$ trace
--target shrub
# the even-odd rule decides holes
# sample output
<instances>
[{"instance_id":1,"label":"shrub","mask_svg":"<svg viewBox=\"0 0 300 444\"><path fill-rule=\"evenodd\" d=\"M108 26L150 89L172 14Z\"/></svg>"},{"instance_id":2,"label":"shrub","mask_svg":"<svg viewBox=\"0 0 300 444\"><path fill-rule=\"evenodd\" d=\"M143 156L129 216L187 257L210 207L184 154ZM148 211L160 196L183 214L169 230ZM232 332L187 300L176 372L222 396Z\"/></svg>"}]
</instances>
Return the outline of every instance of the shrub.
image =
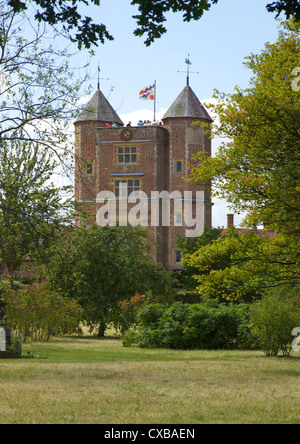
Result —
<instances>
[{"instance_id":1,"label":"shrub","mask_svg":"<svg viewBox=\"0 0 300 444\"><path fill-rule=\"evenodd\" d=\"M259 345L264 351L267 356L276 356L281 352L284 356L288 356L292 351L291 343L293 339L292 334L293 329L300 326L300 311L299 296L291 297L286 289L283 294L281 289L271 291L260 300L252 305L253 314L252 317L252 333L257 340Z\"/></svg>"},{"instance_id":2,"label":"shrub","mask_svg":"<svg viewBox=\"0 0 300 444\"><path fill-rule=\"evenodd\" d=\"M146 302L146 296L137 293L128 300L122 301L118 303L121 312L117 319L115 323L117 327L121 327L121 333L126 331L137 322L137 316L138 310L144 306Z\"/></svg>"},{"instance_id":3,"label":"shrub","mask_svg":"<svg viewBox=\"0 0 300 444\"><path fill-rule=\"evenodd\" d=\"M57 293L52 292L49 288L47 284L39 284L35 283L18 290L12 290L8 291L5 297L9 305L7 307L7 322L14 334L21 335L24 343L29 336L33 340L49 340L50 336L57 335L71 334L77 332L81 321L82 309L76 301L67 299L62 297Z\"/></svg>"},{"instance_id":4,"label":"shrub","mask_svg":"<svg viewBox=\"0 0 300 444\"><path fill-rule=\"evenodd\" d=\"M184 304L177 302L169 307L158 304L150 305L141 310L138 315L139 323L138 329L134 332L130 331L123 336L123 345L131 345L136 344L142 347L161 347L177 349L215 349L244 348L253 346L253 338L250 331L250 309L245 303L240 306L230 305L231 306L220 305L216 307L212 307L207 304Z\"/></svg>"},{"instance_id":5,"label":"shrub","mask_svg":"<svg viewBox=\"0 0 300 444\"><path fill-rule=\"evenodd\" d=\"M8 293L7 292L9 291L10 286L8 281L0 280L0 299L5 297L4 296Z\"/></svg>"},{"instance_id":6,"label":"shrub","mask_svg":"<svg viewBox=\"0 0 300 444\"><path fill-rule=\"evenodd\" d=\"M178 301L184 303L190 304L194 304L201 303L201 296L198 291L194 290L177 290L177 292L174 298L175 301Z\"/></svg>"},{"instance_id":7,"label":"shrub","mask_svg":"<svg viewBox=\"0 0 300 444\"><path fill-rule=\"evenodd\" d=\"M155 304L151 304L140 310L137 316L138 323L144 327L148 327L152 329L158 327L158 323L160 319L163 315L167 307L162 304L157 303Z\"/></svg>"},{"instance_id":8,"label":"shrub","mask_svg":"<svg viewBox=\"0 0 300 444\"><path fill-rule=\"evenodd\" d=\"M122 344L124 347L128 347L137 344L139 341L139 335L138 331L129 330L128 329L124 335L123 334L122 340Z\"/></svg>"}]
</instances>

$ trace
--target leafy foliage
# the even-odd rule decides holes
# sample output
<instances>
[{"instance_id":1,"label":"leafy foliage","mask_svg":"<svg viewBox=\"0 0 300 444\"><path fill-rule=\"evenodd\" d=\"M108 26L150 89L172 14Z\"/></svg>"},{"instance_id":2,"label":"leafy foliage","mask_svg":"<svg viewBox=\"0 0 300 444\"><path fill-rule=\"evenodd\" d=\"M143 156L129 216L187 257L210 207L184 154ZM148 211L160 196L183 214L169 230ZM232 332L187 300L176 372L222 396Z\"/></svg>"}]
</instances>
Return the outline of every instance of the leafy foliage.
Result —
<instances>
[{"instance_id":1,"label":"leafy foliage","mask_svg":"<svg viewBox=\"0 0 300 444\"><path fill-rule=\"evenodd\" d=\"M54 2L50 0L32 0L37 9L35 17L39 22L44 22L56 27L59 23L62 27L62 32L74 42L77 42L79 49L83 47L89 48L93 45L98 46L98 40L103 44L106 39L111 40L113 39L104 24L97 24L93 23L91 17L83 17L79 11L82 4L87 6L91 3L100 7L100 0L92 0L92 2L85 0L73 0L68 2L65 0L58 0ZM166 32L166 27L162 25L166 20L166 13L170 11L175 13L178 12L183 12L183 20L188 22L192 20L199 20L205 12L209 10L213 4L217 4L219 0L169 0L165 1L157 0L132 0L130 5L138 6L139 14L133 16L137 21L138 28L134 32L135 35L140 36L147 34L146 45L148 46L156 39ZM294 17L300 21L300 8L298 0L279 0L267 5L267 10L271 12L276 12L278 17L281 13L285 14L287 18ZM27 9L26 2L19 0L9 0L8 3L16 13ZM75 30L75 35L71 32Z\"/></svg>"},{"instance_id":2,"label":"leafy foliage","mask_svg":"<svg viewBox=\"0 0 300 444\"><path fill-rule=\"evenodd\" d=\"M282 235L275 235L271 238L255 231L240 233L239 230L231 229L221 238L214 241L208 246L199 248L196 252L184 256L183 263L195 268L195 278L198 283L198 290L204 298L217 298L222 300L251 302L256 297L260 296L266 288L282 285L295 285L299 280L299 267L298 263L299 251L299 240L291 239ZM220 268L216 268L216 264L220 264Z\"/></svg>"},{"instance_id":3,"label":"leafy foliage","mask_svg":"<svg viewBox=\"0 0 300 444\"><path fill-rule=\"evenodd\" d=\"M213 306L201 304L196 304L190 305L177 302L170 307L167 307L160 304L148 305L138 313L139 325L138 330L126 332L122 339L123 345L126 346L137 344L141 347L157 347L179 349L224 349L246 347L251 347L254 343L253 339L250 332L250 310L249 306L245 304L228 306L222 305Z\"/></svg>"},{"instance_id":4,"label":"leafy foliage","mask_svg":"<svg viewBox=\"0 0 300 444\"><path fill-rule=\"evenodd\" d=\"M287 19L293 17L299 21L300 19L300 5L298 0L277 0L267 5L267 10L271 12L276 12L277 14L276 18L277 17L283 12L285 13Z\"/></svg>"},{"instance_id":5,"label":"leafy foliage","mask_svg":"<svg viewBox=\"0 0 300 444\"><path fill-rule=\"evenodd\" d=\"M79 50L83 47L90 48L92 44L98 46L98 41L104 43L105 39L111 40L113 39L103 24L94 24L91 17L83 17L78 10L81 3L87 6L91 3L99 7L100 3L100 0L92 0L91 2L86 0L72 0L71 2L67 2L64 0L58 0L54 2L50 0L34 0L34 2L38 8L35 17L37 21L47 23L53 26L62 25L62 32L68 36L73 42L77 42ZM26 3L19 0L9 0L8 4L17 12L23 11L27 9ZM77 34L73 35L72 34L73 29L77 30Z\"/></svg>"},{"instance_id":6,"label":"leafy foliage","mask_svg":"<svg viewBox=\"0 0 300 444\"><path fill-rule=\"evenodd\" d=\"M201 236L193 238L178 238L176 245L180 248L181 253L184 265L184 270L177 272L177 276L180 282L186 290L195 290L197 285L195 278L195 275L199 272L198 268L193 266L192 263L185 260L185 257L188 257L204 247L208 246L215 240L219 238L223 230L219 228L218 229L214 228L213 229L204 231L204 232ZM214 266L217 270L218 269L227 265L227 261L225 265L220 261L217 260ZM203 274L207 272L203 270Z\"/></svg>"},{"instance_id":7,"label":"leafy foliage","mask_svg":"<svg viewBox=\"0 0 300 444\"><path fill-rule=\"evenodd\" d=\"M177 12L184 12L183 16L183 20L187 22L200 19L205 11L209 10L212 4L216 4L219 0L171 0L163 2L159 0L149 1L133 0L132 5L138 5L139 11L139 15L135 15L134 17L137 21L138 28L134 32L135 35L140 36L147 34L147 38L145 44L148 46L168 30L166 28L163 24L166 20L165 14L170 11Z\"/></svg>"},{"instance_id":8,"label":"leafy foliage","mask_svg":"<svg viewBox=\"0 0 300 444\"><path fill-rule=\"evenodd\" d=\"M252 324L252 331L257 340L259 345L264 351L267 356L276 356L281 352L286 356L290 354L292 350L291 346L292 340L292 332L294 328L300 326L300 309L299 286L292 288L282 288L270 290L261 300L252 305L253 313L251 320Z\"/></svg>"},{"instance_id":9,"label":"leafy foliage","mask_svg":"<svg viewBox=\"0 0 300 444\"><path fill-rule=\"evenodd\" d=\"M25 141L16 140L12 141L3 139L0 143L0 260L6 264L9 276L13 275L15 271L21 268L27 256L42 262L47 262L47 250L55 240L59 233L60 225L71 221L72 215L72 206L69 199L63 199L63 195L69 191L69 187L58 188L49 180L57 164L51 154L41 150L38 144L29 144Z\"/></svg>"},{"instance_id":10,"label":"leafy foliage","mask_svg":"<svg viewBox=\"0 0 300 444\"><path fill-rule=\"evenodd\" d=\"M38 26L34 29L29 26L28 18L20 12L15 13L7 1L0 0L0 261L4 261L8 268L8 274L12 275L23 263L27 255L44 261L46 251L50 244L50 239L56 238L58 226L68 221L70 208L66 200L67 187L58 189L51 181L53 173L67 175L72 166L71 147L67 127L69 120L75 116L76 103L80 82L73 82L73 76L68 63L70 55L65 51L56 50L54 43Z\"/></svg>"},{"instance_id":11,"label":"leafy foliage","mask_svg":"<svg viewBox=\"0 0 300 444\"><path fill-rule=\"evenodd\" d=\"M54 336L70 334L78 332L82 314L82 310L76 301L63 298L60 294L51 291L47 284L41 284L35 283L17 290L11 290L6 294L5 298L8 303L7 310L7 321L12 331L22 336L24 343L28 337L33 340L49 340L50 336Z\"/></svg>"},{"instance_id":12,"label":"leafy foliage","mask_svg":"<svg viewBox=\"0 0 300 444\"><path fill-rule=\"evenodd\" d=\"M215 109L220 119L220 126L214 128L217 134L232 139L232 143L224 143L214 159L199 152L199 166L191 169L192 179L201 182L214 181L214 196L226 198L236 212L249 212L246 222L250 226L264 224L265 229L299 235L300 231L299 167L300 153L299 141L300 103L300 94L292 90L291 83L291 74L295 66L300 66L299 35L300 25L289 21L283 25L277 42L273 44L266 44L265 50L260 55L251 55L245 65L254 72L249 88L243 91L238 88L234 94L224 95L217 92L216 97L219 102Z\"/></svg>"},{"instance_id":13,"label":"leafy foliage","mask_svg":"<svg viewBox=\"0 0 300 444\"><path fill-rule=\"evenodd\" d=\"M147 304L148 299L145 295L141 295L137 293L128 300L120 301L118 305L119 305L120 309L120 313L115 323L117 327L121 326L121 332L126 332L129 328L137 323L137 313L143 306Z\"/></svg>"},{"instance_id":14,"label":"leafy foliage","mask_svg":"<svg viewBox=\"0 0 300 444\"><path fill-rule=\"evenodd\" d=\"M84 309L84 320L93 328L98 327L100 334L104 334L106 324L115 320L116 313L120 313L119 301L130 300L137 292L141 295L151 292L154 296L167 300L171 297L173 280L170 274L159 264L153 262L150 256L151 241L148 236L147 230L138 228L126 227L99 227L95 225L90 228L72 228L67 230L66 234L53 253L53 257L51 265L51 274L55 287L66 296L76 299Z\"/></svg>"},{"instance_id":15,"label":"leafy foliage","mask_svg":"<svg viewBox=\"0 0 300 444\"><path fill-rule=\"evenodd\" d=\"M245 227L263 225L265 229L273 232L274 237L260 236L256 231L248 235L230 235L216 241L205 250L201 249L185 260L189 266L196 266L200 272L209 271L209 276L199 276L200 287L212 297L212 292L218 292L226 298L239 299L247 292L258 291L272 286L297 284L300 278L299 265L300 206L300 138L300 94L292 88L294 66L300 66L300 56L299 23L293 21L282 23L278 41L272 44L266 43L263 53L249 56L246 66L252 70L254 75L247 90L237 88L234 94L224 95L217 92L218 104L214 107L220 120L220 126L215 128L216 133L232 140L230 143L224 143L215 157L211 158L202 153L198 154L198 167L191 167L191 181L203 183L213 181L215 196L226 198L236 213L247 212L244 222ZM230 258L232 266L216 270L211 269L215 259Z\"/></svg>"},{"instance_id":16,"label":"leafy foliage","mask_svg":"<svg viewBox=\"0 0 300 444\"><path fill-rule=\"evenodd\" d=\"M66 51L57 49L55 43L55 37L46 36L44 30L37 26L33 28L28 18L21 13L16 14L6 1L0 0L0 133L1 139L7 138L11 140L23 140L38 142L42 147L51 149L63 162L62 152L69 152L70 144L69 135L66 128L69 121L75 117L77 109L76 107L81 81L74 81L74 72L70 69L69 60L71 54Z\"/></svg>"}]
</instances>

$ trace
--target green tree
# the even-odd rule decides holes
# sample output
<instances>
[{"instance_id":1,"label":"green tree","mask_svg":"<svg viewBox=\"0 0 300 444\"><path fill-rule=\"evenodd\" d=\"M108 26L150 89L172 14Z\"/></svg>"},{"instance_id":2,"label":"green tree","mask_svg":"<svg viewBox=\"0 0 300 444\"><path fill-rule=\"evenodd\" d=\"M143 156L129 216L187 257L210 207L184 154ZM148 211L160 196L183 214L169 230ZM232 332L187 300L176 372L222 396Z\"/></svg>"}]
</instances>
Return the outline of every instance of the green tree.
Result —
<instances>
[{"instance_id":1,"label":"green tree","mask_svg":"<svg viewBox=\"0 0 300 444\"><path fill-rule=\"evenodd\" d=\"M220 300L239 301L250 302L255 298L261 297L265 289L280 286L287 286L296 285L300 281L298 260L297 260L300 244L294 240L283 235L278 235L271 238L267 236L259 234L255 230L244 233L232 228L222 237L190 254L186 254L183 259L183 265L196 269L194 274L200 294L206 298L216 298Z\"/></svg>"},{"instance_id":2,"label":"green tree","mask_svg":"<svg viewBox=\"0 0 300 444\"><path fill-rule=\"evenodd\" d=\"M251 55L245 65L255 73L247 90L236 89L236 93L227 95L216 92L215 96L219 103L215 108L220 120L220 126L214 128L216 135L230 138L233 142L223 143L215 158L210 158L204 154L198 153L199 165L191 170L191 181L205 182L213 179L214 195L226 199L236 213L247 212L248 216L246 220L248 226L264 224L265 229L300 235L300 143L299 139L300 123L300 94L293 90L291 83L294 79L292 72L296 66L300 66L299 35L300 25L293 22L286 22L282 27L278 41L273 44L266 44L264 51L258 55Z\"/></svg>"},{"instance_id":3,"label":"green tree","mask_svg":"<svg viewBox=\"0 0 300 444\"><path fill-rule=\"evenodd\" d=\"M28 8L30 3L34 4L36 10L35 17L37 21L47 23L55 27L61 25L60 30L74 42L77 42L80 49L83 46L90 48L92 44L97 46L99 41L103 44L106 39L111 40L113 39L104 24L94 24L91 17L83 16L80 11L82 5L88 6L91 3L100 7L100 0L93 0L89 2L86 0L74 0L70 1L62 0L58 0L54 2L51 0L32 0L31 2L18 0L9 0L8 3L16 12L24 11ZM183 19L188 22L192 20L198 20L202 17L204 13L210 9L212 5L217 4L219 0L169 0L165 1L157 0L132 0L130 5L137 6L140 14L133 16L137 21L138 28L134 32L135 35L140 36L147 34L146 45L148 46L156 39L166 32L166 28L162 25L166 20L166 13L170 12L184 12ZM267 4L266 8L270 12L276 12L278 17L281 13L285 14L287 18L294 17L298 20L300 19L300 6L298 0L278 0Z\"/></svg>"},{"instance_id":4,"label":"green tree","mask_svg":"<svg viewBox=\"0 0 300 444\"><path fill-rule=\"evenodd\" d=\"M69 133L69 122L76 114L76 105L81 81L73 81L73 74L69 64L70 53L56 49L54 39L46 36L42 26L33 28L25 14L15 12L7 1L0 0L0 166L1 170L0 187L1 260L7 264L9 275L13 275L16 270L21 267L25 257L29 254L40 260L43 253L44 260L48 239L54 236L55 227L64 222L65 214L60 213L63 208L60 192L50 183L50 177L53 171L67 175L72 171L72 144Z\"/></svg>"},{"instance_id":5,"label":"green tree","mask_svg":"<svg viewBox=\"0 0 300 444\"><path fill-rule=\"evenodd\" d=\"M183 237L178 239L176 244L180 250L184 267L184 270L177 272L177 275L179 275L179 281L183 286L185 290L195 290L197 286L197 283L194 277L199 271L197 268L189 264L185 259L185 258L198 251L198 250L211 244L212 242L220 237L222 229L218 228L219 229L214 228L214 229L204 231L204 232L201 236L194 238L185 238ZM219 269L221 265L217 260L214 266Z\"/></svg>"},{"instance_id":6,"label":"green tree","mask_svg":"<svg viewBox=\"0 0 300 444\"><path fill-rule=\"evenodd\" d=\"M261 225L278 235L271 238L256 235L250 236L226 237L215 242L207 252L199 251L198 258L191 258L190 264L197 265L200 270L212 261L208 256L216 257L220 251L230 251L236 266L218 271L212 271L207 279L215 289L220 285L228 289L223 294L230 294L232 298L239 298L247 285L254 290L285 284L295 285L300 280L299 265L300 203L300 138L300 94L292 87L294 67L300 66L300 56L299 23L292 21L283 23L276 43L265 45L265 49L261 54L249 56L246 65L254 74L247 90L238 89L232 94L227 95L216 92L218 104L214 107L220 120L220 126L215 128L215 134L231 139L231 143L223 143L215 158L210 158L200 152L198 156L198 166L191 169L190 181L205 183L213 180L213 190L214 196L226 198L235 212L246 212L245 226L250 227Z\"/></svg>"},{"instance_id":7,"label":"green tree","mask_svg":"<svg viewBox=\"0 0 300 444\"><path fill-rule=\"evenodd\" d=\"M251 306L252 311L251 324L251 330L259 345L264 351L267 356L277 356L280 351L285 356L291 355L292 349L292 343L293 339L292 332L295 327L300 325L300 313L299 286L295 287L285 287L267 292L262 300L258 301Z\"/></svg>"},{"instance_id":8,"label":"green tree","mask_svg":"<svg viewBox=\"0 0 300 444\"><path fill-rule=\"evenodd\" d=\"M72 144L70 141L68 124L75 117L77 110L77 101L81 81L74 81L74 75L69 62L71 55L56 48L55 37L46 36L43 28L31 26L30 20L22 13L16 14L5 0L0 0L0 139L23 140L39 143L41 148L53 150L62 160L62 152L71 151Z\"/></svg>"},{"instance_id":9,"label":"green tree","mask_svg":"<svg viewBox=\"0 0 300 444\"><path fill-rule=\"evenodd\" d=\"M91 328L98 328L100 337L104 332L107 324L115 319L115 314L120 312L119 301L130 300L136 293L143 294L151 292L154 298L158 297L164 301L171 297L173 280L170 274L159 264L153 262L150 257L151 240L149 239L147 230L129 227L99 227L94 225L90 228L72 228L67 230L66 234L53 253L53 259L51 265L51 273L55 288L67 296L76 299L84 309L84 319Z\"/></svg>"},{"instance_id":10,"label":"green tree","mask_svg":"<svg viewBox=\"0 0 300 444\"><path fill-rule=\"evenodd\" d=\"M47 251L59 233L60 224L70 223L73 217L71 201L65 196L70 192L69 187L58 188L51 181L53 171L57 165L51 154L46 151L41 152L40 147L27 142L18 140L12 141L4 139L0 142L0 260L6 264L9 277L13 276L15 272L21 268L27 256L39 261L47 262Z\"/></svg>"},{"instance_id":11,"label":"green tree","mask_svg":"<svg viewBox=\"0 0 300 444\"><path fill-rule=\"evenodd\" d=\"M80 12L80 7L82 4L88 7L91 3L100 7L100 0L74 0L70 1L62 0L56 0L55 2L51 0L33 0L31 3L35 4L36 9L35 18L38 22L44 22L54 27L61 25L61 32L67 36L73 42L77 42L79 48L80 50L83 46L89 49L92 44L98 46L98 41L104 43L105 39L111 40L113 39L107 30L105 25L92 23L92 17L83 16ZM13 0L9 0L8 5L17 13L24 11L26 11L30 3L29 1Z\"/></svg>"},{"instance_id":12,"label":"green tree","mask_svg":"<svg viewBox=\"0 0 300 444\"><path fill-rule=\"evenodd\" d=\"M146 44L148 46L156 39L161 37L168 29L162 24L166 22L166 15L169 11L176 12L183 12L183 20L189 22L192 20L199 20L203 15L207 11L215 4L217 4L219 0L170 0L166 1L156 0L147 1L141 0L133 0L131 4L139 6L139 14L134 16L137 21L138 27L135 31L134 34L138 36L147 35ZM282 13L286 14L286 18L293 17L299 21L300 21L300 6L298 0L281 0L268 3L266 7L269 12L277 12L277 17Z\"/></svg>"}]
</instances>

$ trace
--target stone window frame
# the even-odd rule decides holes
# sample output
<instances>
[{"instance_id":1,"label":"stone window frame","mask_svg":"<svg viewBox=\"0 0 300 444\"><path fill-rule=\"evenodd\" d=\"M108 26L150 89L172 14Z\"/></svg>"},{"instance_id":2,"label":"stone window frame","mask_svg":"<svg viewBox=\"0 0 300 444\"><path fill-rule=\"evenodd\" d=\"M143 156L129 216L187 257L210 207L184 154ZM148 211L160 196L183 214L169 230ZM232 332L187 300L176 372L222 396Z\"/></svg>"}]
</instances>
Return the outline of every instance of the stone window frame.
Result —
<instances>
[{"instance_id":1,"label":"stone window frame","mask_svg":"<svg viewBox=\"0 0 300 444\"><path fill-rule=\"evenodd\" d=\"M95 176L95 160L91 159L84 159L82 162L82 167L83 173L87 176Z\"/></svg>"},{"instance_id":2,"label":"stone window frame","mask_svg":"<svg viewBox=\"0 0 300 444\"><path fill-rule=\"evenodd\" d=\"M125 145L117 147L117 154L116 152L117 160L117 164L120 165L137 165L138 161L138 149L136 146L130 145ZM128 156L130 161L126 161L126 156ZM123 160L121 162L120 159L122 156ZM135 156L135 162L133 159ZM121 153L120 149L121 150L123 151ZM128 152L125 151L128 150ZM134 152L132 151L135 150Z\"/></svg>"},{"instance_id":3,"label":"stone window frame","mask_svg":"<svg viewBox=\"0 0 300 444\"><path fill-rule=\"evenodd\" d=\"M182 258L181 251L179 250L175 250L175 263L178 264L182 264Z\"/></svg>"},{"instance_id":4,"label":"stone window frame","mask_svg":"<svg viewBox=\"0 0 300 444\"><path fill-rule=\"evenodd\" d=\"M183 225L183 215L182 211L180 212L175 212L174 217L174 226L177 227L182 227Z\"/></svg>"},{"instance_id":5,"label":"stone window frame","mask_svg":"<svg viewBox=\"0 0 300 444\"><path fill-rule=\"evenodd\" d=\"M113 187L114 193L117 198L120 197L128 197L133 192L139 191L139 193L134 195L137 197L141 196L140 195L140 191L142 190L142 183L141 178L137 178L136 176L132 176L124 177L120 176L122 177L115 177L113 180ZM127 183L127 196L120 196L120 187L116 185L118 184L116 183ZM132 181L132 185L128 183ZM133 190L131 191L129 193L129 190Z\"/></svg>"},{"instance_id":6,"label":"stone window frame","mask_svg":"<svg viewBox=\"0 0 300 444\"><path fill-rule=\"evenodd\" d=\"M174 159L174 161L173 170L175 175L182 175L184 171L183 172L184 168L184 160L179 158L178 159ZM181 166L181 167L179 171L178 170L178 165L180 162Z\"/></svg>"}]
</instances>

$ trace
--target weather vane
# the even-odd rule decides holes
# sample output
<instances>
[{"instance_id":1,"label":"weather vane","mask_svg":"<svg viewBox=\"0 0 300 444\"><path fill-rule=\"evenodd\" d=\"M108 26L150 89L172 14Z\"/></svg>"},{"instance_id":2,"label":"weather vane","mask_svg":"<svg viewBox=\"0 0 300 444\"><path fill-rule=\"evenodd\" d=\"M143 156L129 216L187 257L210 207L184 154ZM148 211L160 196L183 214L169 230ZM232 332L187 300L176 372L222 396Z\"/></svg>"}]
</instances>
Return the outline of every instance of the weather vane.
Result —
<instances>
[{"instance_id":1,"label":"weather vane","mask_svg":"<svg viewBox=\"0 0 300 444\"><path fill-rule=\"evenodd\" d=\"M98 83L97 87L99 91L100 89L100 80L111 80L108 78L100 78L100 74L101 70L100 68L100 64L98 62Z\"/></svg>"},{"instance_id":2,"label":"weather vane","mask_svg":"<svg viewBox=\"0 0 300 444\"><path fill-rule=\"evenodd\" d=\"M179 73L186 72L187 74L187 84L189 87L189 78L191 73L195 74L199 74L199 72L190 72L190 67L192 64L190 60L190 54L188 54L188 58L185 59L185 63L187 66L187 71L176 71Z\"/></svg>"}]
</instances>

